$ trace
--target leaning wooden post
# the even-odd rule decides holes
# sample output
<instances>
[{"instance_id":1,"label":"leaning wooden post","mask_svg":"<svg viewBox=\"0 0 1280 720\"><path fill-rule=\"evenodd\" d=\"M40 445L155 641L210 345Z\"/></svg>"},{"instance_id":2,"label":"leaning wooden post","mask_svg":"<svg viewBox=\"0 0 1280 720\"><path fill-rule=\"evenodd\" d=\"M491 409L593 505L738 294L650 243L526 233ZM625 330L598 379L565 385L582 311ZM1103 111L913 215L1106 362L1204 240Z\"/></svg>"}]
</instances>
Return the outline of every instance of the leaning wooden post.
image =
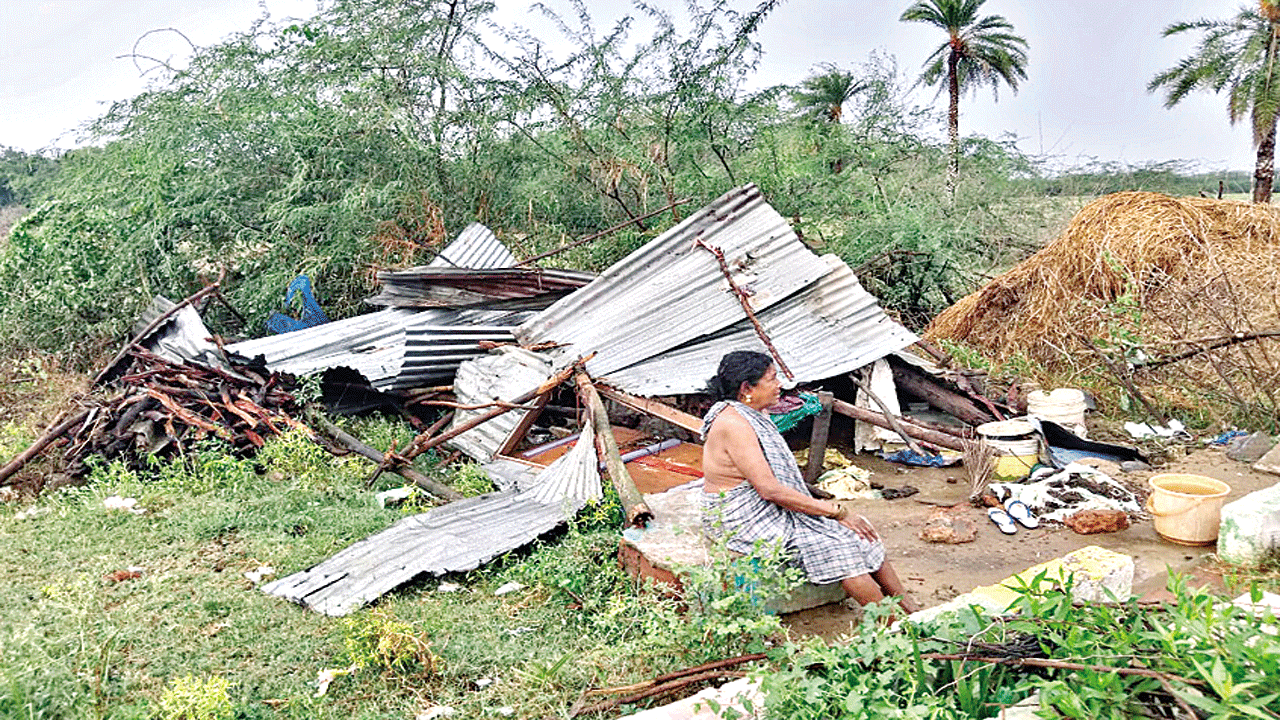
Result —
<instances>
[{"instance_id":1,"label":"leaning wooden post","mask_svg":"<svg viewBox=\"0 0 1280 720\"><path fill-rule=\"evenodd\" d=\"M652 518L652 514L622 460L604 405L586 372L578 371L575 376L578 391L584 406L590 414L594 430L597 453L605 464L606 470L622 504L628 526L645 526Z\"/></svg>"},{"instance_id":2,"label":"leaning wooden post","mask_svg":"<svg viewBox=\"0 0 1280 720\"><path fill-rule=\"evenodd\" d=\"M819 414L814 418L809 449L809 454L804 476L805 484L813 484L822 471L824 458L829 436L830 425L832 414L832 404L834 397L831 392L819 391L818 398L822 408Z\"/></svg>"}]
</instances>

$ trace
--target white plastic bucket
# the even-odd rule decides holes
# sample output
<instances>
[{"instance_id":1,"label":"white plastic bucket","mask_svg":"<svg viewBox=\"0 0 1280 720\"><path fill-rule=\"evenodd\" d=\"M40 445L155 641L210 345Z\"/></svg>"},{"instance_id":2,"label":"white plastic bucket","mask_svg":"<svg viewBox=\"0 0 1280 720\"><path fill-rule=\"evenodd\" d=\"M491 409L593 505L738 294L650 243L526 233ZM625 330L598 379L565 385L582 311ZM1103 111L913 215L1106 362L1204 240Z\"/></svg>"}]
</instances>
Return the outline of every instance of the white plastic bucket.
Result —
<instances>
[{"instance_id":1,"label":"white plastic bucket","mask_svg":"<svg viewBox=\"0 0 1280 720\"><path fill-rule=\"evenodd\" d=\"M1047 393L1039 390L1029 393L1027 397L1027 410L1028 414L1062 425L1082 438L1086 435L1085 414L1087 407L1083 391L1072 388L1059 388Z\"/></svg>"}]
</instances>

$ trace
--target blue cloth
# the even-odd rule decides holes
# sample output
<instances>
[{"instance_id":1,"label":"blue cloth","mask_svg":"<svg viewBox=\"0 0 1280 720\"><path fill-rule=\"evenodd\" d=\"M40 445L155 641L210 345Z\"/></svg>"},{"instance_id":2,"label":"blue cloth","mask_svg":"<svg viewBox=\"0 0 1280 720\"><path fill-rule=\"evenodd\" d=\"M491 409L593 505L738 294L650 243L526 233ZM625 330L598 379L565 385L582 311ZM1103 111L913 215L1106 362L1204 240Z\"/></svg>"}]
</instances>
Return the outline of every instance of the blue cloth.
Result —
<instances>
[{"instance_id":1,"label":"blue cloth","mask_svg":"<svg viewBox=\"0 0 1280 720\"><path fill-rule=\"evenodd\" d=\"M1216 446L1223 446L1228 445L1234 439L1248 435L1247 431L1237 430L1230 430L1222 433L1211 441L1210 444Z\"/></svg>"},{"instance_id":2,"label":"blue cloth","mask_svg":"<svg viewBox=\"0 0 1280 720\"><path fill-rule=\"evenodd\" d=\"M944 467L954 465L960 461L961 457L947 457L943 455L922 455L913 451L908 448L897 451L891 454L879 453L882 458L888 461L908 465L924 467Z\"/></svg>"},{"instance_id":3,"label":"blue cloth","mask_svg":"<svg viewBox=\"0 0 1280 720\"><path fill-rule=\"evenodd\" d=\"M286 333L330 322L314 297L309 277L301 274L288 285L284 305L286 309L291 308L296 298L301 306L300 317L296 318L280 313L272 313L266 323L267 329L276 334Z\"/></svg>"}]
</instances>

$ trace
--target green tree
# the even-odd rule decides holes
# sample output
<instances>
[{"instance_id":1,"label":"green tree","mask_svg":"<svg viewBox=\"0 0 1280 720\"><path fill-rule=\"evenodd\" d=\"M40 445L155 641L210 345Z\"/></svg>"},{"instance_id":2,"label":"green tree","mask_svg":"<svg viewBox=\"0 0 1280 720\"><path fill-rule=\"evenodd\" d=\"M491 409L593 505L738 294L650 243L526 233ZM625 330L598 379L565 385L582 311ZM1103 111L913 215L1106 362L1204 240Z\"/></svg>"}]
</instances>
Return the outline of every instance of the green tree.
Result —
<instances>
[{"instance_id":1,"label":"green tree","mask_svg":"<svg viewBox=\"0 0 1280 720\"><path fill-rule=\"evenodd\" d=\"M1280 109L1280 6L1273 0L1259 0L1257 10L1245 6L1230 20L1204 19L1170 25L1162 32L1165 37L1192 31L1202 33L1199 45L1193 54L1153 78L1148 85L1148 91L1166 90L1165 107L1172 107L1194 90L1228 91L1228 115L1232 124L1250 117L1256 154L1253 188L1253 202L1270 203L1274 175L1274 157L1278 109Z\"/></svg>"},{"instance_id":2,"label":"green tree","mask_svg":"<svg viewBox=\"0 0 1280 720\"><path fill-rule=\"evenodd\" d=\"M900 20L906 22L922 22L946 31L949 38L928 57L920 81L928 86L945 82L949 97L948 122L951 155L947 183L948 194L953 198L959 166L959 98L962 91L989 84L995 93L1002 81L1016 92L1019 81L1026 78L1027 46L1025 39L1013 33L1013 26L1000 15L979 16L978 11L986 0L919 0L902 14Z\"/></svg>"},{"instance_id":3,"label":"green tree","mask_svg":"<svg viewBox=\"0 0 1280 720\"><path fill-rule=\"evenodd\" d=\"M857 79L853 72L842 70L833 64L822 65L823 72L806 78L791 94L792 100L804 115L839 124L843 115L844 105L857 94L867 89L869 84Z\"/></svg>"}]
</instances>

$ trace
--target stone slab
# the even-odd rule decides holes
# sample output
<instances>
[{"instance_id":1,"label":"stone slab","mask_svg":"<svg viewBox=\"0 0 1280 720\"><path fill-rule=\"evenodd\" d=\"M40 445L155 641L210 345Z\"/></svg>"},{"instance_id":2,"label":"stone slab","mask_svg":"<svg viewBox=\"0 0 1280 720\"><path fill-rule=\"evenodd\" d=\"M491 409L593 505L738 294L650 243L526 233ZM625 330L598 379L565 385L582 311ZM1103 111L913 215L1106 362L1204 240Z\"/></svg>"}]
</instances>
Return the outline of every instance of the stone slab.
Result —
<instances>
[{"instance_id":1,"label":"stone slab","mask_svg":"<svg viewBox=\"0 0 1280 720\"><path fill-rule=\"evenodd\" d=\"M1254 469L1273 474L1280 475L1280 444L1277 444L1253 465Z\"/></svg>"},{"instance_id":2,"label":"stone slab","mask_svg":"<svg viewBox=\"0 0 1280 720\"><path fill-rule=\"evenodd\" d=\"M1268 488L1256 491L1222 507L1218 541L1218 557L1226 563L1250 566L1260 565L1269 560L1280 559L1280 482Z\"/></svg>"},{"instance_id":3,"label":"stone slab","mask_svg":"<svg viewBox=\"0 0 1280 720\"><path fill-rule=\"evenodd\" d=\"M1096 546L1087 546L1064 556L1033 566L994 585L980 586L951 600L945 604L922 610L909 616L910 622L921 623L932 621L944 615L960 612L973 607L986 614L1002 614L1020 596L1016 588L1033 585L1043 573L1042 582L1060 584L1069 579L1073 579L1072 594L1076 600L1091 602L1127 599L1132 593L1135 565L1132 557Z\"/></svg>"}]
</instances>

